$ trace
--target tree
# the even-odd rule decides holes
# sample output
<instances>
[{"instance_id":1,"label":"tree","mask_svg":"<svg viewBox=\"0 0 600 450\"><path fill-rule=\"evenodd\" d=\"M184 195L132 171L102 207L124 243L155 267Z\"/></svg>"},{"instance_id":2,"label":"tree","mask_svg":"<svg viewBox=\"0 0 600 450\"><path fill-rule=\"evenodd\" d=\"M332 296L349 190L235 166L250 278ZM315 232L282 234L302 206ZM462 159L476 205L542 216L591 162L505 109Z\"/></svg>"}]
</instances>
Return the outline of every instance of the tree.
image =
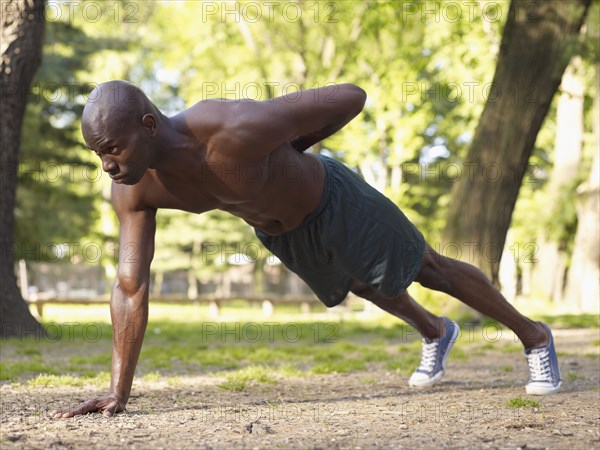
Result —
<instances>
[{"instance_id":1,"label":"tree","mask_svg":"<svg viewBox=\"0 0 600 450\"><path fill-rule=\"evenodd\" d=\"M593 122L595 146L590 173L587 181L578 187L576 200L577 208L578 223L571 266L569 270L565 295L565 301L580 311L594 313L598 313L599 306L598 301L600 294L600 233L598 224L600 220L600 153L598 149L600 142L600 62L596 67L596 93L594 101L594 118Z\"/></svg>"},{"instance_id":2,"label":"tree","mask_svg":"<svg viewBox=\"0 0 600 450\"><path fill-rule=\"evenodd\" d=\"M546 216L543 221L545 225L538 239L539 252L535 255L540 264L535 264L532 269L532 293L558 302L562 296L569 241L574 231L567 225L576 222L575 208L573 204L574 190L581 164L584 129L584 90L580 58L574 58L571 65L566 70L561 83L561 91L556 108L556 133L553 166L547 188L547 197L542 214Z\"/></svg>"},{"instance_id":3,"label":"tree","mask_svg":"<svg viewBox=\"0 0 600 450\"><path fill-rule=\"evenodd\" d=\"M368 91L369 100L364 112L340 132L313 148L317 152L322 147L357 170L372 184L383 191L399 204L431 239L436 239L444 220L445 203L439 207L441 196L448 197L449 183L441 183L434 176L424 182L421 173L403 172L403 166L420 169L420 149L445 144L452 153L465 153L468 142L463 135L465 129L473 129L484 103L455 92L446 93L445 87L455 85L457 80L481 80L493 71L502 22L486 20L476 8L477 17L470 16L468 5L460 4L462 21L435 20L425 23L418 14L407 14L420 4L408 5L410 11L393 2L353 2L329 3L300 2L298 18L286 19L285 4L274 3L271 9L264 6L262 20L247 20L240 2L230 7L234 14L224 17L225 8L207 16L200 2L188 2L177 6L160 4L142 41L146 47L145 58L149 65L141 78L157 80L156 84L171 84L165 89L191 102L207 97L251 97L257 100L329 83L354 82ZM187 248L192 248L190 236L181 232L177 239L188 239ZM166 240L157 240L157 255L161 253ZM203 17L203 26L199 28L193 24L198 17ZM213 230L205 229L202 234L212 239ZM150 91L150 98L160 100L161 95ZM174 20L181 25L175 30L171 26ZM170 39L162 38L167 29ZM156 256L154 266L162 259Z\"/></svg>"},{"instance_id":4,"label":"tree","mask_svg":"<svg viewBox=\"0 0 600 450\"><path fill-rule=\"evenodd\" d=\"M110 178L102 175L98 157L84 147L81 133L80 120L86 97L100 80L125 77L127 73L120 71L135 38L132 33L127 34L127 24L119 21L118 4L106 2L97 6L105 9L93 9L99 18L97 22L87 22L85 4L72 5L72 9L63 9L60 14L54 11L45 25L43 53L43 61L31 84L23 125L27 132L23 134L20 147L19 172L15 209L15 256L27 259L56 261L58 257L54 250L60 246L65 250L57 253L66 260L97 263L95 259L89 262L81 250L88 242L103 243L102 254L107 257L103 262L114 261L114 235L107 230L104 204L110 200ZM113 61L103 70L97 68L97 61L103 58ZM39 251L33 251L36 242L41 243ZM59 18L52 19L53 14Z\"/></svg>"},{"instance_id":5,"label":"tree","mask_svg":"<svg viewBox=\"0 0 600 450\"><path fill-rule=\"evenodd\" d=\"M574 52L576 42L591 0L581 0L565 2L539 0L530 2L511 2L501 44L496 70L487 101L464 164L465 170L462 179L454 186L445 229L445 240L468 247L469 258L497 284L500 258L521 184L528 168L528 163L536 138L564 72Z\"/></svg>"},{"instance_id":6,"label":"tree","mask_svg":"<svg viewBox=\"0 0 600 450\"><path fill-rule=\"evenodd\" d=\"M29 334L43 334L43 329L30 313L18 289L14 272L13 250L14 210L22 122L26 104L26 95L34 75L41 62L43 37L45 22L43 0L11 0L2 2L2 15L1 48L2 52L1 75L2 100L0 108L0 146L2 150L1 158L0 197L0 242L2 249L0 253L0 333L1 337L23 336Z\"/></svg>"}]
</instances>

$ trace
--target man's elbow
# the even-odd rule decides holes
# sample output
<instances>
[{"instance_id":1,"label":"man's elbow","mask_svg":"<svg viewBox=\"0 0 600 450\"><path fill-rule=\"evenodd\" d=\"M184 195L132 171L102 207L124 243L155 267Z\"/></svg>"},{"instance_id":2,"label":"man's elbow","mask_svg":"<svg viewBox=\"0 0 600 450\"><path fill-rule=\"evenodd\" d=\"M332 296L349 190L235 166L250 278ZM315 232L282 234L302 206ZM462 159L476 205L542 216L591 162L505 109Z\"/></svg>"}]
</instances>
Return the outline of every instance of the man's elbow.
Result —
<instances>
[{"instance_id":1,"label":"man's elbow","mask_svg":"<svg viewBox=\"0 0 600 450\"><path fill-rule=\"evenodd\" d=\"M358 92L363 101L366 100L367 94L365 90L364 90L360 87L356 85L352 84L353 88Z\"/></svg>"},{"instance_id":2,"label":"man's elbow","mask_svg":"<svg viewBox=\"0 0 600 450\"><path fill-rule=\"evenodd\" d=\"M353 107L352 109L355 114L359 114L364 107L367 98L367 94L365 90L364 90L358 86L353 84L349 84L350 89L352 92Z\"/></svg>"}]
</instances>

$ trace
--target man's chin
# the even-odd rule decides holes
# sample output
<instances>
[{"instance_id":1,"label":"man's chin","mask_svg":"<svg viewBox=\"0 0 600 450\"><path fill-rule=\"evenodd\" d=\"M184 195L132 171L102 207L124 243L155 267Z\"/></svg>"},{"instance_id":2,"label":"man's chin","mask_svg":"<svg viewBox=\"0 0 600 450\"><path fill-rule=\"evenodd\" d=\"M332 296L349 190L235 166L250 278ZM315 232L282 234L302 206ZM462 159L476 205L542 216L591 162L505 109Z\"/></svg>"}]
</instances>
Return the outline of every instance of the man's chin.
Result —
<instances>
[{"instance_id":1,"label":"man's chin","mask_svg":"<svg viewBox=\"0 0 600 450\"><path fill-rule=\"evenodd\" d=\"M121 178L113 179L114 182L118 184L130 185L134 185L138 183L141 180L142 176L138 177L135 177L128 176Z\"/></svg>"}]
</instances>

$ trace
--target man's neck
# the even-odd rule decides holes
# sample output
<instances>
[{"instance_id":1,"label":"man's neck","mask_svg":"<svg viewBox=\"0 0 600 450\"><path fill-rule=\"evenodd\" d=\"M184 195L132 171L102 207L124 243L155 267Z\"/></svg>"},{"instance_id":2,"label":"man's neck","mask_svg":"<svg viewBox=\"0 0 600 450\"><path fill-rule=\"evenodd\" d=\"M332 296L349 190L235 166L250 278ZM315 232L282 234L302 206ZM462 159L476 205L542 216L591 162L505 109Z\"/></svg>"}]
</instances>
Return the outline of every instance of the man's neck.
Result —
<instances>
[{"instance_id":1,"label":"man's neck","mask_svg":"<svg viewBox=\"0 0 600 450\"><path fill-rule=\"evenodd\" d=\"M155 160L151 167L161 171L167 171L180 167L180 161L191 152L198 148L199 144L191 132L176 118L170 118L162 116L160 126L160 132L156 137L156 155Z\"/></svg>"}]
</instances>

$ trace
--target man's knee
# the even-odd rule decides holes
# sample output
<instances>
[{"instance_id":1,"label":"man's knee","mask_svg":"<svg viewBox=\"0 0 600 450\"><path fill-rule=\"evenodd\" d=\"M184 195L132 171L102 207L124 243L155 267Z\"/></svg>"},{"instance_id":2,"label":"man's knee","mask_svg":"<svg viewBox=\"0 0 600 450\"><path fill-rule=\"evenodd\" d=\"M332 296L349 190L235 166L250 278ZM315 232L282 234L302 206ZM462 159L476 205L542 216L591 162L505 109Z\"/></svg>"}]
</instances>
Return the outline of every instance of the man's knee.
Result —
<instances>
[{"instance_id":1,"label":"man's knee","mask_svg":"<svg viewBox=\"0 0 600 450\"><path fill-rule=\"evenodd\" d=\"M370 301L375 304L378 304L382 302L387 302L392 299L385 297L374 289L373 287L362 282L354 280L351 288L351 292L356 295L362 298Z\"/></svg>"},{"instance_id":2,"label":"man's knee","mask_svg":"<svg viewBox=\"0 0 600 450\"><path fill-rule=\"evenodd\" d=\"M370 300L374 293L375 293L372 287L364 283L357 280L353 280L350 290L353 294L357 296L365 299Z\"/></svg>"},{"instance_id":3,"label":"man's knee","mask_svg":"<svg viewBox=\"0 0 600 450\"><path fill-rule=\"evenodd\" d=\"M451 275L448 267L449 263L448 258L438 254L428 246L421 268L414 281L416 281L426 288L447 293L451 288Z\"/></svg>"}]
</instances>

